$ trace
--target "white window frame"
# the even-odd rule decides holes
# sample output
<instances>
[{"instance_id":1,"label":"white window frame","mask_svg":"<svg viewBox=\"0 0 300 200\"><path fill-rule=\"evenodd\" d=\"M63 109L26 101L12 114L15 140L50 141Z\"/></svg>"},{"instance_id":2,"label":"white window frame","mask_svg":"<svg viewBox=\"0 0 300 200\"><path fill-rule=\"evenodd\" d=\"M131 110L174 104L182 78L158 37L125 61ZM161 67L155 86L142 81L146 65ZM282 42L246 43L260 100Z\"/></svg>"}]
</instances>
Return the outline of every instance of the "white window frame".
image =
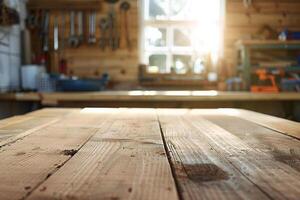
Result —
<instances>
[{"instance_id":1,"label":"white window frame","mask_svg":"<svg viewBox=\"0 0 300 200\"><path fill-rule=\"evenodd\" d=\"M140 37L139 44L140 54L139 58L141 63L149 64L149 55L158 54L163 54L167 55L167 59L166 63L167 71L169 72L172 65L173 61L172 55L188 55L193 56L195 52L193 48L187 47L174 47L172 44L173 35L174 31L168 31L177 28L188 28L192 27L198 23L188 20L182 20L184 21L170 19L166 20L153 20L147 19L149 15L148 10L145 5L149 5L149 0L142 0L139 2L140 14ZM149 26L161 28L166 28L167 32L167 42L166 47L164 50L160 47L151 49L152 50L146 49L145 40L145 28ZM225 22L226 4L226 0L221 0L221 15L220 24L221 28L220 29L221 33L220 34L221 44L220 50L219 57L224 57L224 26Z\"/></svg>"}]
</instances>

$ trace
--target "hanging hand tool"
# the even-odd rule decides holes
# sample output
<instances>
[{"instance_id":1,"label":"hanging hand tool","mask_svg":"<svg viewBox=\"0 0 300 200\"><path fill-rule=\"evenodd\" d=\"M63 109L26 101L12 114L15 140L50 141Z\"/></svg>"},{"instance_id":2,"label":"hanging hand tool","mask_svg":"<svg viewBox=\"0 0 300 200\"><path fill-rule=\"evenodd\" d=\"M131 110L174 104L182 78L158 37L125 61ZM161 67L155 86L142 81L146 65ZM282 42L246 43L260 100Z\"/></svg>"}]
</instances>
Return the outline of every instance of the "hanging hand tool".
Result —
<instances>
[{"instance_id":1,"label":"hanging hand tool","mask_svg":"<svg viewBox=\"0 0 300 200\"><path fill-rule=\"evenodd\" d=\"M249 8L252 4L252 0L243 0L244 7Z\"/></svg>"},{"instance_id":2,"label":"hanging hand tool","mask_svg":"<svg viewBox=\"0 0 300 200\"><path fill-rule=\"evenodd\" d=\"M61 53L64 49L65 45L65 30L66 20L64 12L61 12L61 26L60 30L61 29L60 35L61 35L60 39Z\"/></svg>"},{"instance_id":3,"label":"hanging hand tool","mask_svg":"<svg viewBox=\"0 0 300 200\"><path fill-rule=\"evenodd\" d=\"M96 42L96 13L95 11L91 11L93 12L89 14L89 34L88 43L91 44L95 44Z\"/></svg>"},{"instance_id":4,"label":"hanging hand tool","mask_svg":"<svg viewBox=\"0 0 300 200\"><path fill-rule=\"evenodd\" d=\"M124 48L126 45L127 49L131 50L131 44L129 32L128 27L128 12L130 9L130 4L126 1L125 1L121 3L120 8L121 13L120 17L120 25L122 32L121 30L120 44L120 48ZM126 42L126 44L123 43ZM125 36L125 40L124 38Z\"/></svg>"},{"instance_id":5,"label":"hanging hand tool","mask_svg":"<svg viewBox=\"0 0 300 200\"><path fill-rule=\"evenodd\" d=\"M99 27L100 25L101 34L99 42L99 45L102 50L105 50L107 44L106 40L107 41L106 35L107 35L106 33L109 27L109 26L108 22L106 18L102 18L100 21Z\"/></svg>"},{"instance_id":6,"label":"hanging hand tool","mask_svg":"<svg viewBox=\"0 0 300 200\"><path fill-rule=\"evenodd\" d=\"M67 59L66 61L64 53L65 43L65 32L66 20L64 12L61 12L61 35L60 39L61 37L60 48L60 57L58 71L60 74L64 74L67 75Z\"/></svg>"},{"instance_id":7,"label":"hanging hand tool","mask_svg":"<svg viewBox=\"0 0 300 200\"><path fill-rule=\"evenodd\" d=\"M75 31L75 12L73 11L71 11L70 16L70 34L68 42L70 46L71 47L75 48L79 46L79 39L76 34Z\"/></svg>"},{"instance_id":8,"label":"hanging hand tool","mask_svg":"<svg viewBox=\"0 0 300 200\"><path fill-rule=\"evenodd\" d=\"M43 29L42 33L43 41L43 48L42 48L44 52L48 52L49 50L49 19L50 21L49 11L44 11L43 20Z\"/></svg>"},{"instance_id":9,"label":"hanging hand tool","mask_svg":"<svg viewBox=\"0 0 300 200\"><path fill-rule=\"evenodd\" d=\"M110 43L111 48L113 51L117 49L119 46L119 39L116 20L116 15L114 7L114 4L118 2L118 0L106 0L110 5L110 11L108 15L109 27L110 33L109 45Z\"/></svg>"},{"instance_id":10,"label":"hanging hand tool","mask_svg":"<svg viewBox=\"0 0 300 200\"><path fill-rule=\"evenodd\" d=\"M58 51L59 47L59 29L58 16L56 16L54 17L54 21L53 38L53 50L54 50L52 59L51 66L52 67L51 72L56 72L58 71L59 61L59 55Z\"/></svg>"},{"instance_id":11,"label":"hanging hand tool","mask_svg":"<svg viewBox=\"0 0 300 200\"><path fill-rule=\"evenodd\" d=\"M59 47L59 31L58 18L59 17L55 16L54 20L54 24L53 39L54 37L53 41L54 41L53 47L54 51L58 51Z\"/></svg>"},{"instance_id":12,"label":"hanging hand tool","mask_svg":"<svg viewBox=\"0 0 300 200\"><path fill-rule=\"evenodd\" d=\"M78 23L78 33L79 45L83 42L84 38L83 29L83 13L84 12L80 11L77 13Z\"/></svg>"},{"instance_id":13,"label":"hanging hand tool","mask_svg":"<svg viewBox=\"0 0 300 200\"><path fill-rule=\"evenodd\" d=\"M26 20L26 24L27 28L33 30L37 28L39 26L38 13L34 11L30 11L30 13L27 18Z\"/></svg>"}]
</instances>

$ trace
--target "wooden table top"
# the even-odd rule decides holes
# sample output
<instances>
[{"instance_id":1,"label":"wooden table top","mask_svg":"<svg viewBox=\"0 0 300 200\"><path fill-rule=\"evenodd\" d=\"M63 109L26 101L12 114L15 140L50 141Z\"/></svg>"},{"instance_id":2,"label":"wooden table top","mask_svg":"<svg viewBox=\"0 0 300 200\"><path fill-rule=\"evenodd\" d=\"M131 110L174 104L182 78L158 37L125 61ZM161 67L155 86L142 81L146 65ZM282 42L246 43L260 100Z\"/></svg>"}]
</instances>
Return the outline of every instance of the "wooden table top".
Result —
<instances>
[{"instance_id":1,"label":"wooden table top","mask_svg":"<svg viewBox=\"0 0 300 200\"><path fill-rule=\"evenodd\" d=\"M46 109L0 121L0 199L109 199L113 200L126 199L153 199L158 200L205 199L300 199L300 124L298 123L250 111L233 109L216 109L212 110L188 109L124 109L87 108L85 109Z\"/></svg>"}]
</instances>

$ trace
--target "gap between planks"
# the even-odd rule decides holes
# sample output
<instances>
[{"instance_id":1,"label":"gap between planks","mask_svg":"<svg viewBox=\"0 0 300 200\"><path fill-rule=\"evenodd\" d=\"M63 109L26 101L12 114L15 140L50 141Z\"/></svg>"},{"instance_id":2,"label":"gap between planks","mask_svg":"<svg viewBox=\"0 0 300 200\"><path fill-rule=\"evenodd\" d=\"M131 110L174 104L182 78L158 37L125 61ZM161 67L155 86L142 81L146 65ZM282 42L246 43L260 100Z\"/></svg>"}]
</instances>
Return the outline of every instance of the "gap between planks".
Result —
<instances>
[{"instance_id":1,"label":"gap between planks","mask_svg":"<svg viewBox=\"0 0 300 200\"><path fill-rule=\"evenodd\" d=\"M293 199L298 199L300 192L300 175L298 171L283 163L276 161L273 156L265 152L259 151L256 150L229 132L200 116L193 116L189 115L184 117L189 123L208 139L208 142L213 145L216 150L221 154L235 167L262 190L274 199L282 198Z\"/></svg>"},{"instance_id":2,"label":"gap between planks","mask_svg":"<svg viewBox=\"0 0 300 200\"><path fill-rule=\"evenodd\" d=\"M177 143L168 143L168 141L172 140L176 137L170 136L168 138L168 133L163 131L166 125L164 121L159 119L155 119L158 123L158 127L160 136L164 144L164 148L163 148L170 157L169 160L167 159L168 162L164 161L165 169L167 171L167 167L166 163L170 165L171 167L168 172L169 174L169 184L172 185L172 190L169 194L173 195L173 198L188 199L199 199L201 196L194 196L190 193L195 191L195 194L203 195L208 194L213 191L219 193L219 194L212 195L210 199L217 198L215 199L221 198L220 194L222 194L222 198L226 199L226 197L231 197L228 199L234 199L240 196L235 197L225 192L232 191L234 196L236 193L231 190L237 186L233 185L238 183L234 182L228 183L226 174L222 174L223 172L221 171L221 179L223 175L223 179L217 181L220 182L219 187L216 183L211 185L206 180L202 180L202 184L209 188L202 188L197 186L198 183L195 184L192 180L187 180L191 177L189 177L188 173L193 173L198 172L199 168L195 168L189 169L187 166L184 170L185 174L179 173L177 167L185 164L185 158L184 151L176 155L173 155ZM256 187L263 191L261 195L258 189L256 192L255 197L259 197L268 199L268 198L272 199L274 196L268 196L269 192L265 192L265 188L261 187L262 182L256 183L256 181L253 181L253 175L251 178L251 172L250 175L242 169L238 167L234 163L228 156L221 157L215 154L221 154L220 149L222 150L222 148L218 146L216 148L216 143L212 141L212 138L209 138L207 134L204 138L209 143L207 145L203 143L196 138L196 142L183 140L181 139L179 144L181 145L187 142L188 144L196 154L192 156L198 157L195 161L211 161L210 158L214 158L214 162L227 166L225 168L232 173L235 174L235 178L239 180L240 187L250 186L248 189L252 187L252 189L254 192ZM49 182L53 184L55 183L55 180L51 180L60 175L61 171L65 169L69 165L71 165L74 160L84 149L88 145L92 145L93 142L96 142L100 139L104 143L113 143L118 142L129 144L129 145L137 143L139 144L140 140L133 139L129 139L126 137L117 138L113 137L109 137L109 134L106 134L106 137L100 136L101 137L96 136L96 141L90 139L95 137L95 135L86 140L78 149L81 150L74 155L76 156L70 157L61 164L59 170L55 168L53 172L42 181L32 189L33 193L30 192L28 195L29 199L39 199L41 194L39 193L46 193L48 190L44 190L46 186ZM184 125L184 129L191 131L193 134L198 135L200 131L199 127L199 123L194 123L187 125L187 120L183 124L180 120L178 124L176 124L180 127ZM203 119L204 123L204 130L210 130L205 126L210 125L214 127L213 129L218 130L223 133L224 130L216 126L215 124L200 117L193 118L193 117L188 116L184 118L189 120L188 121L193 121L193 120L198 121ZM206 166L209 170L219 170L212 165ZM151 144L156 143L152 140L146 139L144 142ZM210 190L210 192L198 193L196 192L202 191L206 189L206 191ZM234 139L234 145L239 144L235 137ZM142 117L139 115L133 120L139 121L138 119ZM80 155L88 159L89 153L84 155ZM86 128L89 126L95 128L91 123L84 127ZM215 152L207 151L212 147ZM188 130L192 127L196 128L194 131ZM244 194L243 198L244 197L249 197L250 194ZM239 191L236 191L238 195L244 192ZM58 126L63 126L64 124L62 121ZM179 159L182 164L175 163ZM201 179L201 177L197 177L198 174L194 174L196 178ZM41 197L45 198L48 197L52 197L47 195ZM115 134L114 128L110 130ZM179 197L175 195L179 191ZM65 196L66 199L73 196ZM199 145L200 143L202 146L199 150ZM181 193L182 191L184 196L181 197ZM228 132L224 135L228 137ZM122 119L121 115L117 118ZM172 183L172 177L175 182ZM231 149L231 153L235 153ZM267 194L267 198L263 195ZM206 196L202 196L201 200ZM207 150L202 149L207 147ZM180 187L181 184L185 187ZM69 191L70 195L73 193ZM241 173L242 176L237 174ZM254 188L251 184L255 185ZM109 127L109 121L107 125ZM176 183L179 185L176 187ZM186 187L190 185L190 188ZM279 196L275 195L275 198ZM213 177L207 177L210 178L215 178ZM127 129L124 130L128 131ZM124 121L124 115L123 118ZM123 124L126 125L126 123ZM207 157L204 156L207 155Z\"/></svg>"},{"instance_id":3,"label":"gap between planks","mask_svg":"<svg viewBox=\"0 0 300 200\"><path fill-rule=\"evenodd\" d=\"M160 121L167 145L171 155L171 161L175 167L175 173L183 198L187 200L194 199L247 199L270 199L262 192L242 174L214 149L212 145L208 143L206 139L198 134L198 131L182 121L181 116L189 110L159 110L159 117Z\"/></svg>"},{"instance_id":4,"label":"gap between planks","mask_svg":"<svg viewBox=\"0 0 300 200\"><path fill-rule=\"evenodd\" d=\"M167 143L172 156L172 160L176 167L176 174L183 192L185 199L245 199L262 199L263 197L267 199L277 199L282 198L297 199L300 194L300 176L299 172L287 165L278 162L270 155L264 152L257 151L241 140L217 125L199 116L189 114L189 110L160 110L159 116ZM209 173L216 173L222 178L215 182L216 176L209 177ZM230 179L227 179L226 172L230 172ZM208 173L208 178L203 174L203 170ZM198 110L199 115L202 110ZM196 180L192 177L196 175ZM236 179L240 179L235 184ZM199 187L194 186L199 183Z\"/></svg>"},{"instance_id":5,"label":"gap between planks","mask_svg":"<svg viewBox=\"0 0 300 200\"><path fill-rule=\"evenodd\" d=\"M80 199L161 199L167 199L174 200L179 199L176 186L174 180L166 154L166 150L163 145L162 136L156 114L153 109L121 109L119 113L105 123L91 139L66 163L57 172L51 176L30 195L28 199L67 199L71 198Z\"/></svg>"},{"instance_id":6,"label":"gap between planks","mask_svg":"<svg viewBox=\"0 0 300 200\"><path fill-rule=\"evenodd\" d=\"M106 114L106 119L93 114L83 114L79 112L73 112L72 115L67 115L60 121L41 129L35 131L10 146L9 145L4 147L0 150L0 170L7 173L0 173L0 199L23 199L42 183L66 162L92 135L96 133L96 124L99 128L103 122L110 117ZM81 124L73 124L74 121L76 122L81 121ZM71 120L75 117L77 120Z\"/></svg>"}]
</instances>

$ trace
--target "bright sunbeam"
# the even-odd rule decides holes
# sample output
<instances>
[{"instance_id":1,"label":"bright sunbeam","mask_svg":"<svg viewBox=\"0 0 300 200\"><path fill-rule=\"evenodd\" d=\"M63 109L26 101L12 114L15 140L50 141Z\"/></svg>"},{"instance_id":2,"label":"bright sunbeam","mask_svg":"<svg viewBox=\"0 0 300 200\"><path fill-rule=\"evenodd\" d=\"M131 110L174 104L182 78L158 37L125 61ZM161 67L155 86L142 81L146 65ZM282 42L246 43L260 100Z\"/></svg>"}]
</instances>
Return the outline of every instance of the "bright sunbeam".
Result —
<instances>
[{"instance_id":1,"label":"bright sunbeam","mask_svg":"<svg viewBox=\"0 0 300 200\"><path fill-rule=\"evenodd\" d=\"M222 53L223 39L223 9L225 0L211 0L207 1L201 0L145 0L145 25L144 44L145 55L144 53L145 62L149 64L151 71L155 72L159 71L163 73L166 72L170 72L172 68L177 74L184 74L190 69L194 70L196 62L198 67L197 70L201 72L201 67L197 58L201 61L206 60L210 56L212 62L214 65Z\"/></svg>"},{"instance_id":2,"label":"bright sunbeam","mask_svg":"<svg viewBox=\"0 0 300 200\"><path fill-rule=\"evenodd\" d=\"M219 56L221 47L222 26L221 22L222 18L222 10L221 0L215 0L205 1L193 0L192 14L194 19L196 19L198 25L193 31L192 38L192 43L194 46L194 48L198 53L203 54L210 53L215 60Z\"/></svg>"}]
</instances>

